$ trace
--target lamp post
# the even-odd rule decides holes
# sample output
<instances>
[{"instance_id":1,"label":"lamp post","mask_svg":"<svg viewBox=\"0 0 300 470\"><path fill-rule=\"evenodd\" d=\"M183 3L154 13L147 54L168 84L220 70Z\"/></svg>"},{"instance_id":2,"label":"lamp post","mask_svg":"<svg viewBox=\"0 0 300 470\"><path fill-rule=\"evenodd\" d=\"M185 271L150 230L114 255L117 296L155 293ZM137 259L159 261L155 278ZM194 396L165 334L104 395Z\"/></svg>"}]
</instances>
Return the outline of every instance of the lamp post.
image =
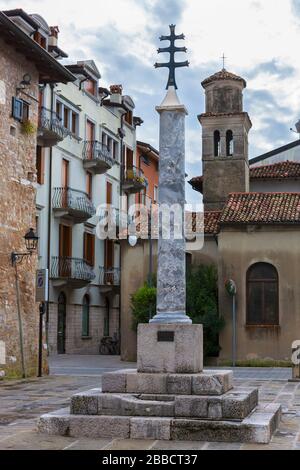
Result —
<instances>
[{"instance_id":1,"label":"lamp post","mask_svg":"<svg viewBox=\"0 0 300 470\"><path fill-rule=\"evenodd\" d=\"M26 379L26 371L24 350L23 337L23 330L21 313L20 302L19 280L18 277L18 264L21 264L24 258L28 256L31 256L34 251L36 251L38 242L38 239L32 227L27 233L26 233L24 237L25 241L25 245L27 250L26 252L11 252L11 259L12 265L15 269L16 294L17 306L18 321L19 327L20 351L21 355L22 371L22 377Z\"/></svg>"}]
</instances>

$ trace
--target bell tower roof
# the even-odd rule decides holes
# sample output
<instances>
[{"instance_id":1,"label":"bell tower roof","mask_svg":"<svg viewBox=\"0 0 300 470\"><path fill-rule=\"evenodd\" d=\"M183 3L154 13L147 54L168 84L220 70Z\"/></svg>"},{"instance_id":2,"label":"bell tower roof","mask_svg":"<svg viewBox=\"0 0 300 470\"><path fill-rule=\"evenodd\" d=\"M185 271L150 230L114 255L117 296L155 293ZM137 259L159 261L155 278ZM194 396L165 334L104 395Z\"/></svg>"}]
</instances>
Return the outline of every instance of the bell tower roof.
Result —
<instances>
[{"instance_id":1,"label":"bell tower roof","mask_svg":"<svg viewBox=\"0 0 300 470\"><path fill-rule=\"evenodd\" d=\"M202 83L203 88L206 88L206 86L214 82L227 80L240 82L242 83L244 88L247 86L246 81L241 77L228 71L224 68L223 69L205 79Z\"/></svg>"}]
</instances>

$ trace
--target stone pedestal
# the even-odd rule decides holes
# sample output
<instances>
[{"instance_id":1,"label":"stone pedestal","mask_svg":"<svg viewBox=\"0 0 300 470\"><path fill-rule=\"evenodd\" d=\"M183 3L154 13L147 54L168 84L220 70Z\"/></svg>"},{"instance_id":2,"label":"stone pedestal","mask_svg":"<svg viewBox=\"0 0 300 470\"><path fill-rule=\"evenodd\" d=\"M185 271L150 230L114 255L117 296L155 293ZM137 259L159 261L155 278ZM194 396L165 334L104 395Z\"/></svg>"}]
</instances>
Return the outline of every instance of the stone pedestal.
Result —
<instances>
[{"instance_id":1,"label":"stone pedestal","mask_svg":"<svg viewBox=\"0 0 300 470\"><path fill-rule=\"evenodd\" d=\"M137 356L138 358L138 372L145 373L168 373L189 374L202 372L203 368L203 330L202 325L176 324L162 324L154 323L152 324L140 324L138 328Z\"/></svg>"}]
</instances>

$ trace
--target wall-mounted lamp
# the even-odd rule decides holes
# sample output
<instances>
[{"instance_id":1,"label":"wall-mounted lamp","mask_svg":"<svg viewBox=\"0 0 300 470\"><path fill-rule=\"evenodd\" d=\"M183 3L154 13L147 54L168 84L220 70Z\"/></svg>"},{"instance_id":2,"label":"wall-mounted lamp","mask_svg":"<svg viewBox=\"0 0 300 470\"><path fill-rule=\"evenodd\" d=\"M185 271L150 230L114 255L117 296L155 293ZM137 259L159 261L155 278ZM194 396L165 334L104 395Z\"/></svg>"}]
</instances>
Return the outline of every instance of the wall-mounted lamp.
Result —
<instances>
[{"instance_id":1,"label":"wall-mounted lamp","mask_svg":"<svg viewBox=\"0 0 300 470\"><path fill-rule=\"evenodd\" d=\"M34 228L30 228L30 230L26 233L24 237L25 241L25 245L27 250L27 252L12 252L11 255L11 259L13 267L16 263L21 263L22 261L25 256L31 256L34 251L36 251L38 242L38 238L33 229Z\"/></svg>"},{"instance_id":2,"label":"wall-mounted lamp","mask_svg":"<svg viewBox=\"0 0 300 470\"><path fill-rule=\"evenodd\" d=\"M298 134L300 140L300 118L297 123L295 125L296 130L295 130L292 128L290 128L290 132L291 131Z\"/></svg>"}]
</instances>

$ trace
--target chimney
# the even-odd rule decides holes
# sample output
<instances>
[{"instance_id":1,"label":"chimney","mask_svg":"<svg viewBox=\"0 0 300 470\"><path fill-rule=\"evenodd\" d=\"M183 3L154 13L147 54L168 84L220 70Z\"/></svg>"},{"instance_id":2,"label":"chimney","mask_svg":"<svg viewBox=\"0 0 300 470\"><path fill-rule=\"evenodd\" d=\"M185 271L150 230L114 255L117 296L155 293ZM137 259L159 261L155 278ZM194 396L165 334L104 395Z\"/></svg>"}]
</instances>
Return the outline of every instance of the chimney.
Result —
<instances>
[{"instance_id":1,"label":"chimney","mask_svg":"<svg viewBox=\"0 0 300 470\"><path fill-rule=\"evenodd\" d=\"M52 46L57 46L58 44L58 36L59 30L58 26L53 26L51 27L50 28L49 45Z\"/></svg>"},{"instance_id":2,"label":"chimney","mask_svg":"<svg viewBox=\"0 0 300 470\"><path fill-rule=\"evenodd\" d=\"M110 88L111 96L110 98L111 102L117 103L120 104L122 103L122 89L123 89L121 84L117 85L111 85Z\"/></svg>"}]
</instances>

